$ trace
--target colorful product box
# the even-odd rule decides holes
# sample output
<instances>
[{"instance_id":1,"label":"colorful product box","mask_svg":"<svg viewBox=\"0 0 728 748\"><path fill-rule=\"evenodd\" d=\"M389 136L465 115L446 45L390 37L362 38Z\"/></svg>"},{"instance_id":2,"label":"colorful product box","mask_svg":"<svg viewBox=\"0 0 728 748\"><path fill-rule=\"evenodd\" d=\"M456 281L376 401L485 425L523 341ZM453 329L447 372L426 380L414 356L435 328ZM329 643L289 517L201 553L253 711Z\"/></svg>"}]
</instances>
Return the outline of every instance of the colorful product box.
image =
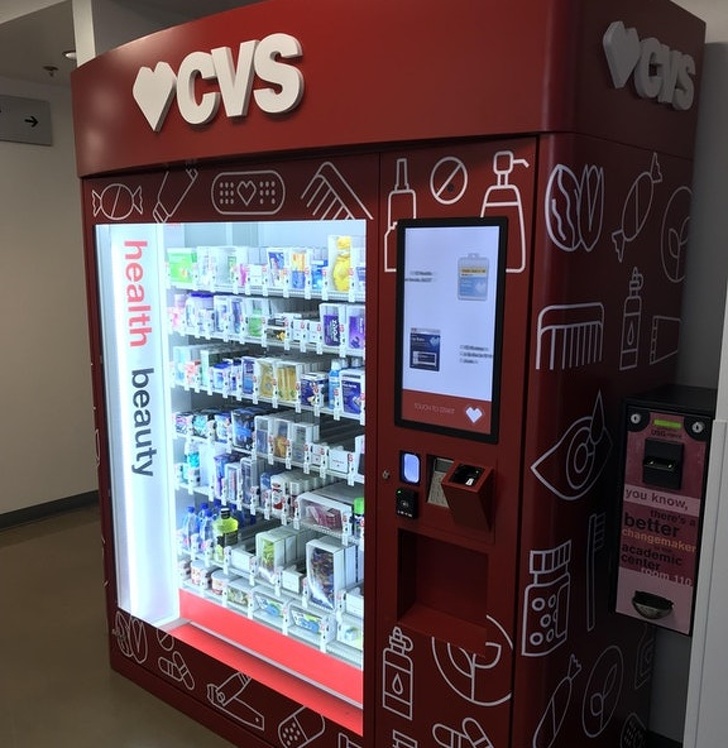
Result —
<instances>
[{"instance_id":1,"label":"colorful product box","mask_svg":"<svg viewBox=\"0 0 728 748\"><path fill-rule=\"evenodd\" d=\"M231 414L232 422L232 443L235 448L245 451L251 451L255 444L257 421L258 418L267 418L268 409L256 406L249 406L244 408L240 408L233 410Z\"/></svg>"},{"instance_id":2,"label":"colorful product box","mask_svg":"<svg viewBox=\"0 0 728 748\"><path fill-rule=\"evenodd\" d=\"M299 381L300 385L300 399L301 405L311 407L325 407L328 403L328 387L329 377L328 372L316 371L314 372L306 372L302 374Z\"/></svg>"},{"instance_id":3,"label":"colorful product box","mask_svg":"<svg viewBox=\"0 0 728 748\"><path fill-rule=\"evenodd\" d=\"M322 327L322 342L324 346L331 347L339 347L345 344L347 306L342 304L323 303L319 305L320 320Z\"/></svg>"},{"instance_id":4,"label":"colorful product box","mask_svg":"<svg viewBox=\"0 0 728 748\"><path fill-rule=\"evenodd\" d=\"M365 350L366 335L365 314L365 307L362 305L349 305L346 310L347 345L350 350L358 352Z\"/></svg>"},{"instance_id":5,"label":"colorful product box","mask_svg":"<svg viewBox=\"0 0 728 748\"><path fill-rule=\"evenodd\" d=\"M247 612L251 609L252 603L252 594L246 583L240 579L235 579L228 584L227 593L227 599L228 603L242 608Z\"/></svg>"},{"instance_id":6,"label":"colorful product box","mask_svg":"<svg viewBox=\"0 0 728 748\"><path fill-rule=\"evenodd\" d=\"M344 369L340 373L342 410L345 414L359 416L361 415L363 408L365 389L365 373L363 369Z\"/></svg>"},{"instance_id":7,"label":"colorful product box","mask_svg":"<svg viewBox=\"0 0 728 748\"><path fill-rule=\"evenodd\" d=\"M356 582L356 562L354 546L342 546L332 538L323 537L308 542L306 548L307 583L311 602L332 610L335 609L337 594L342 590Z\"/></svg>"},{"instance_id":8,"label":"colorful product box","mask_svg":"<svg viewBox=\"0 0 728 748\"><path fill-rule=\"evenodd\" d=\"M268 285L270 289L281 290L287 285L288 279L288 269L289 267L288 250L284 248L268 248L266 251L267 255L268 273Z\"/></svg>"},{"instance_id":9,"label":"colorful product box","mask_svg":"<svg viewBox=\"0 0 728 748\"><path fill-rule=\"evenodd\" d=\"M255 375L258 397L270 400L277 396L277 384L275 367L276 363L276 359L271 357L255 358Z\"/></svg>"},{"instance_id":10,"label":"colorful product box","mask_svg":"<svg viewBox=\"0 0 728 748\"><path fill-rule=\"evenodd\" d=\"M167 258L167 266L168 278L172 284L190 284L194 282L197 272L197 253L195 248L168 248L166 252Z\"/></svg>"},{"instance_id":11,"label":"colorful product box","mask_svg":"<svg viewBox=\"0 0 728 748\"><path fill-rule=\"evenodd\" d=\"M296 532L285 527L280 527L259 533L256 537L256 555L258 559L258 573L266 582L273 583L277 571L296 562L297 558L297 536Z\"/></svg>"},{"instance_id":12,"label":"colorful product box","mask_svg":"<svg viewBox=\"0 0 728 748\"><path fill-rule=\"evenodd\" d=\"M304 248L290 248L288 258L289 263L290 285L291 290L300 291L304 291L306 286L306 272L310 272L308 256L308 250Z\"/></svg>"}]
</instances>

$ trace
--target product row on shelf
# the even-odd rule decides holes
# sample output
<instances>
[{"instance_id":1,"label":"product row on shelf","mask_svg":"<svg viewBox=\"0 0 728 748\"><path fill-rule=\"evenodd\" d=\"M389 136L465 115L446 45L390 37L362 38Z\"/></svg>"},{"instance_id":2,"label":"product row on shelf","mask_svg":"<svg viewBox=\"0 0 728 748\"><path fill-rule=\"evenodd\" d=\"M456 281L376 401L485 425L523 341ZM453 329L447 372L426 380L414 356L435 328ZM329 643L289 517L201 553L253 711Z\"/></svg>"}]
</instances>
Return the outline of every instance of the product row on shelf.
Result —
<instances>
[{"instance_id":1,"label":"product row on shelf","mask_svg":"<svg viewBox=\"0 0 728 748\"><path fill-rule=\"evenodd\" d=\"M265 297L269 293L285 296L299 295L305 298L342 298L352 301L364 298L366 285L364 238L341 235L329 235L326 247L197 246L167 249L167 278L170 286L212 290L229 290L250 294L253 289Z\"/></svg>"},{"instance_id":2,"label":"product row on shelf","mask_svg":"<svg viewBox=\"0 0 728 748\"><path fill-rule=\"evenodd\" d=\"M250 401L255 405L262 401L276 408L281 404L299 412L303 409L329 413L338 419L342 417L358 420L363 425L365 417L365 372L361 360L338 357L293 355L265 356L252 356L246 347L234 343L172 345L170 368L170 374L173 385L189 390Z\"/></svg>"},{"instance_id":3,"label":"product row on shelf","mask_svg":"<svg viewBox=\"0 0 728 748\"><path fill-rule=\"evenodd\" d=\"M255 344L265 347L281 347L285 350L296 348L302 352L313 351L320 355L328 352L364 358L365 354L366 334L365 308L363 304L320 303L312 310L311 303L298 299L274 299L256 296L248 297L224 293L176 291L167 310L170 331L175 334Z\"/></svg>"},{"instance_id":4,"label":"product row on shelf","mask_svg":"<svg viewBox=\"0 0 728 748\"><path fill-rule=\"evenodd\" d=\"M183 588L200 594L242 615L278 629L281 633L299 638L320 649L360 664L363 635L363 604L361 593L364 569L363 560L364 500L358 492L341 483L332 483L298 495L296 499L296 515L307 518L307 523L296 520L292 526L283 526L274 521L262 520L247 509L239 510L216 503L189 506L177 532L178 568Z\"/></svg>"},{"instance_id":5,"label":"product row on shelf","mask_svg":"<svg viewBox=\"0 0 728 748\"><path fill-rule=\"evenodd\" d=\"M280 502L267 491L271 477L297 468L304 481L344 480L350 486L364 482L365 437L356 423L329 419L304 420L309 414L275 410L265 406L253 406L245 408L207 408L176 413L173 417L173 434L182 444L175 459L176 487L241 506L259 506L264 510L275 510L286 520L292 516L293 501ZM296 498L294 492L285 498Z\"/></svg>"}]
</instances>

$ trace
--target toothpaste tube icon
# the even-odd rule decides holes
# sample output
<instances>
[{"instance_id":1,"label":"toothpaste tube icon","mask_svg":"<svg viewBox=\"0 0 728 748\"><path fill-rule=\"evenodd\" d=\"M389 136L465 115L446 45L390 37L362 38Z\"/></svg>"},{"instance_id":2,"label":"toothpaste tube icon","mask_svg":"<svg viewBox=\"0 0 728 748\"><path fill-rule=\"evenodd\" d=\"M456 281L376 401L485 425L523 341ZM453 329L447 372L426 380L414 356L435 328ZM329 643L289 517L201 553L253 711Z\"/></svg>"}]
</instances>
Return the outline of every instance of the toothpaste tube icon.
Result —
<instances>
[{"instance_id":1,"label":"toothpaste tube icon","mask_svg":"<svg viewBox=\"0 0 728 748\"><path fill-rule=\"evenodd\" d=\"M166 172L159 190L156 203L152 211L152 215L157 223L166 223L175 213L198 177L197 169L189 168L181 172Z\"/></svg>"},{"instance_id":2,"label":"toothpaste tube icon","mask_svg":"<svg viewBox=\"0 0 728 748\"><path fill-rule=\"evenodd\" d=\"M243 701L242 697L251 680L247 675L237 672L220 684L208 684L207 689L208 701L221 710L242 723L260 730L265 728L265 716Z\"/></svg>"}]
</instances>

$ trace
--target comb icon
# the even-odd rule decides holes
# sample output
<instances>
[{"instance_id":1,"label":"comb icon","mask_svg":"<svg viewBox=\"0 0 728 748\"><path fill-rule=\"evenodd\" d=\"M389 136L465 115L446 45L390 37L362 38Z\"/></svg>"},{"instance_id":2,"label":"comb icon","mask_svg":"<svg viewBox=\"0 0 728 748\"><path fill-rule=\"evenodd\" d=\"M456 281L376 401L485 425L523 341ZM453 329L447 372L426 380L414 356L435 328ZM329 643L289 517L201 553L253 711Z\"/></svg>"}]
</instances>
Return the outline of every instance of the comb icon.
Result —
<instances>
[{"instance_id":1,"label":"comb icon","mask_svg":"<svg viewBox=\"0 0 728 748\"><path fill-rule=\"evenodd\" d=\"M322 163L304 190L301 196L314 217L320 220L326 220L347 219L351 220L367 218L373 220L372 215L333 163L329 161Z\"/></svg>"}]
</instances>

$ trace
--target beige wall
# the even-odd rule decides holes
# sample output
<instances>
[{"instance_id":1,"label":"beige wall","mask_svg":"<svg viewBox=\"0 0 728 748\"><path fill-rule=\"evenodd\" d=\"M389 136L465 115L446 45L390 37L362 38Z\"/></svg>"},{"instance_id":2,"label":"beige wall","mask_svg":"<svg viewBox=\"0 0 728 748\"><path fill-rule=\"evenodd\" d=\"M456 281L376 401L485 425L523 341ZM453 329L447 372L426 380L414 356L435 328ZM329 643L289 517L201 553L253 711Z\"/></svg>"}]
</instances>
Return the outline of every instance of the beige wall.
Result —
<instances>
[{"instance_id":1,"label":"beige wall","mask_svg":"<svg viewBox=\"0 0 728 748\"><path fill-rule=\"evenodd\" d=\"M75 170L70 91L59 88L0 79L0 93L50 101L54 144L50 147L0 141L0 420L0 513L96 490L95 458L82 247L80 189Z\"/></svg>"}]
</instances>

